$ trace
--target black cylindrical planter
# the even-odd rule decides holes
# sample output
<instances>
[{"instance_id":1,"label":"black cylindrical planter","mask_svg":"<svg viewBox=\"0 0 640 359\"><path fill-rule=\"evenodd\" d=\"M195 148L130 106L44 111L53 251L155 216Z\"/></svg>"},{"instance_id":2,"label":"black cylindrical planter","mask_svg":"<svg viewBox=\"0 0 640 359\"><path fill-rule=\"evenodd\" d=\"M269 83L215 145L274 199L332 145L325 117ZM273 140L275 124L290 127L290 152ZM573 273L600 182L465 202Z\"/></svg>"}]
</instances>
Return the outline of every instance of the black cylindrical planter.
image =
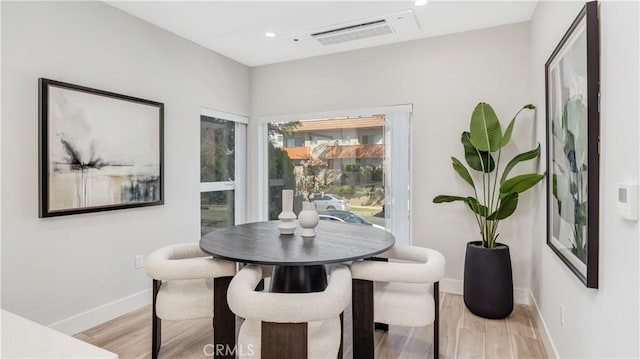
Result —
<instances>
[{"instance_id":1,"label":"black cylindrical planter","mask_svg":"<svg viewBox=\"0 0 640 359\"><path fill-rule=\"evenodd\" d=\"M464 272L464 303L471 312L482 317L492 319L501 319L510 315L513 310L513 287L512 270L509 247L503 244L497 243L495 249L484 248L481 241L467 243Z\"/></svg>"}]
</instances>

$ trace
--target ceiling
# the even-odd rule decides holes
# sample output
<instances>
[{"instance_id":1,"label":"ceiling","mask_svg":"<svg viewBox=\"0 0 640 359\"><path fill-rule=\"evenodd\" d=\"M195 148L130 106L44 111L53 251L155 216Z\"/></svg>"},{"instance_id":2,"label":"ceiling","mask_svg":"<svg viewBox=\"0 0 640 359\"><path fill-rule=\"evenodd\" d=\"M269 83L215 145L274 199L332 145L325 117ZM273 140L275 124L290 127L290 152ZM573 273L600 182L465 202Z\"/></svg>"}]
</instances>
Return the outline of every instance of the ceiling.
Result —
<instances>
[{"instance_id":1,"label":"ceiling","mask_svg":"<svg viewBox=\"0 0 640 359\"><path fill-rule=\"evenodd\" d=\"M107 1L113 6L248 66L256 66L418 39L526 21L531 20L537 1L432 1L423 6L416 6L413 1L206 1ZM398 13L412 9L419 26L414 30L394 33L330 45L323 45L309 35L337 27L342 27L383 18L393 20L401 17ZM265 32L274 32L277 36L270 38L265 36ZM408 20L412 16L404 12L403 17Z\"/></svg>"}]
</instances>

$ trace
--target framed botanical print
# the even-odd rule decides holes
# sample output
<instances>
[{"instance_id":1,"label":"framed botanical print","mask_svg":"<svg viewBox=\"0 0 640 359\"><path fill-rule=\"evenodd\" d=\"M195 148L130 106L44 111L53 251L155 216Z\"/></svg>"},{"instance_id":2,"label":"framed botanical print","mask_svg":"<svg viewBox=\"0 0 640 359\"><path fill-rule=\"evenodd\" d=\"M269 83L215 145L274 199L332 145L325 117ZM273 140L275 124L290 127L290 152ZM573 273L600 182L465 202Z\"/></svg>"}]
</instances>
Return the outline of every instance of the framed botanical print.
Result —
<instances>
[{"instance_id":1,"label":"framed botanical print","mask_svg":"<svg viewBox=\"0 0 640 359\"><path fill-rule=\"evenodd\" d=\"M551 55L545 66L546 100L547 167L548 171L547 206L548 212L547 244L583 283L590 288L598 288L599 185L599 27L597 2L588 2L582 10Z\"/></svg>"},{"instance_id":2,"label":"framed botanical print","mask_svg":"<svg viewBox=\"0 0 640 359\"><path fill-rule=\"evenodd\" d=\"M164 104L156 102L42 78L39 81L39 203L39 217L48 217L163 204L163 120Z\"/></svg>"}]
</instances>

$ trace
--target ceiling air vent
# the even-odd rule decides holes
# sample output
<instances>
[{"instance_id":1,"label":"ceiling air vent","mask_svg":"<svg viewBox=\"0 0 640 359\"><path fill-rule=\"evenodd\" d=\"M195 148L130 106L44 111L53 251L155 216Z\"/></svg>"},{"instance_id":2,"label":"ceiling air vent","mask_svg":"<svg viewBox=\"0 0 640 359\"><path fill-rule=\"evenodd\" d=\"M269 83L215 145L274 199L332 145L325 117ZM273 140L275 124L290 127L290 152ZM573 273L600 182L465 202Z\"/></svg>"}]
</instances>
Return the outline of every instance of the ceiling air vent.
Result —
<instances>
[{"instance_id":1,"label":"ceiling air vent","mask_svg":"<svg viewBox=\"0 0 640 359\"><path fill-rule=\"evenodd\" d=\"M318 29L297 36L291 35L285 37L294 41L298 41L306 37L314 39L323 45L330 45L337 44L374 37L385 36L401 35L419 31L420 27L413 10L409 9L384 16L357 20L351 22Z\"/></svg>"},{"instance_id":2,"label":"ceiling air vent","mask_svg":"<svg viewBox=\"0 0 640 359\"><path fill-rule=\"evenodd\" d=\"M311 34L311 37L317 40L323 45L330 45L367 38L389 34L395 32L388 24L386 20L382 19L380 20L372 21L338 28Z\"/></svg>"}]
</instances>

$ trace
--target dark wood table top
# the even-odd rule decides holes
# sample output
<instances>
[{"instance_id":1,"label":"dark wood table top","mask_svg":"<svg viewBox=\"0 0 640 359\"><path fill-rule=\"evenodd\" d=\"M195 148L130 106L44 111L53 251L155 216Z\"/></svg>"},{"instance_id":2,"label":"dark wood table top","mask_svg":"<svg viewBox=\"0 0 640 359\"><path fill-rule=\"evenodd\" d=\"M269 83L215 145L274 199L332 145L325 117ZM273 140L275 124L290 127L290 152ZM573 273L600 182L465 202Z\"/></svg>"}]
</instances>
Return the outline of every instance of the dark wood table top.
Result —
<instances>
[{"instance_id":1,"label":"dark wood table top","mask_svg":"<svg viewBox=\"0 0 640 359\"><path fill-rule=\"evenodd\" d=\"M250 223L223 228L204 235L200 241L200 247L203 251L216 257L241 262L271 265L288 266L307 266L350 261L370 257L383 252L392 247L395 242L395 237L387 231L366 225L328 221L321 221L316 228L316 236L312 238L304 238L299 234L300 228L292 235L281 235L278 228L279 221L274 221Z\"/></svg>"}]
</instances>

